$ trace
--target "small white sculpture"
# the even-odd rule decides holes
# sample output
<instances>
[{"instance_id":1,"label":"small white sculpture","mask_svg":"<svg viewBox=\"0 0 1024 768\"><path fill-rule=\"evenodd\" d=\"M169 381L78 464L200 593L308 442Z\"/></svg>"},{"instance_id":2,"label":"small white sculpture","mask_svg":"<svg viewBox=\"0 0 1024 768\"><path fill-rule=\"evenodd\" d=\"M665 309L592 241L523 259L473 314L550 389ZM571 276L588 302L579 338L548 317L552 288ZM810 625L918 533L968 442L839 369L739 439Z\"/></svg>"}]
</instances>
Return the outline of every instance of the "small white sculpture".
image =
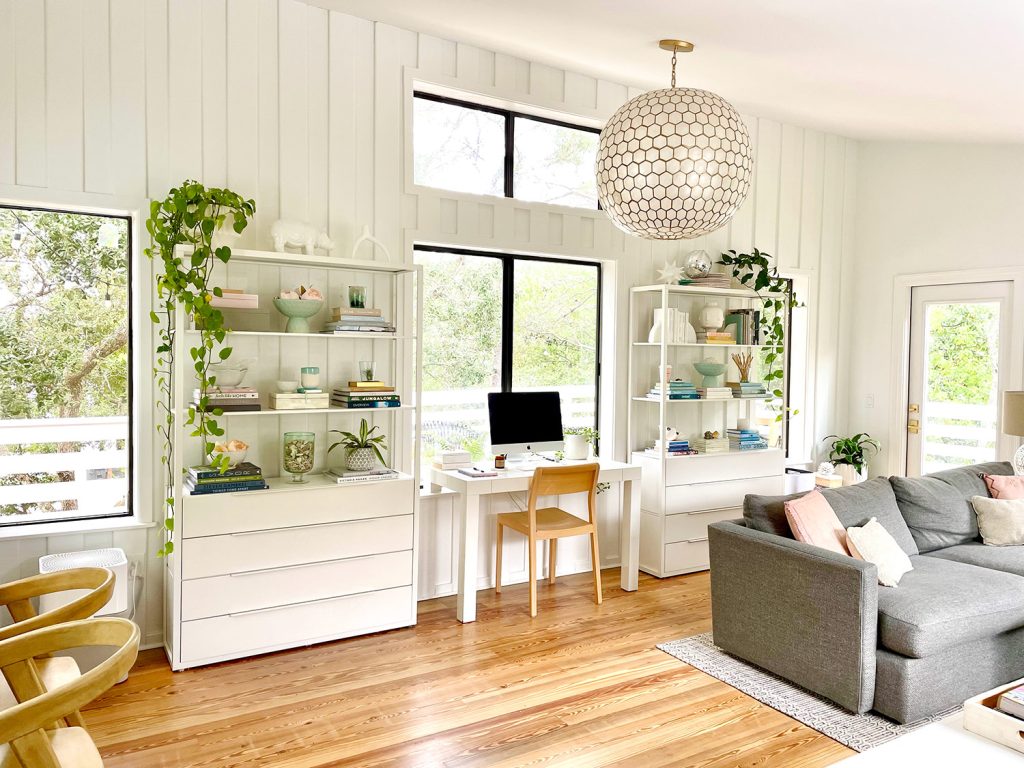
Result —
<instances>
[{"instance_id":1,"label":"small white sculpture","mask_svg":"<svg viewBox=\"0 0 1024 768\"><path fill-rule=\"evenodd\" d=\"M368 243L380 249L383 253L385 258L384 260L387 264L391 262L391 256L389 251L384 244L370 233L369 227L364 225L359 238L357 238L353 245L350 257L353 260L358 260L357 252L360 246L364 243Z\"/></svg>"},{"instance_id":2,"label":"small white sculpture","mask_svg":"<svg viewBox=\"0 0 1024 768\"><path fill-rule=\"evenodd\" d=\"M827 476L833 476L836 472L836 468L834 464L826 461L819 464L817 470L817 474Z\"/></svg>"},{"instance_id":3,"label":"small white sculpture","mask_svg":"<svg viewBox=\"0 0 1024 768\"><path fill-rule=\"evenodd\" d=\"M677 430L669 426L665 428L665 433L664 437L666 444L675 441L679 438L680 434Z\"/></svg>"},{"instance_id":4,"label":"small white sculpture","mask_svg":"<svg viewBox=\"0 0 1024 768\"><path fill-rule=\"evenodd\" d=\"M272 225L271 230L275 251L284 252L286 246L294 248L300 248L305 255L312 255L315 247L329 252L336 246L326 232L318 229L311 224L289 220L278 220Z\"/></svg>"},{"instance_id":5,"label":"small white sculpture","mask_svg":"<svg viewBox=\"0 0 1024 768\"><path fill-rule=\"evenodd\" d=\"M683 267L678 266L675 260L665 260L663 267L657 270L657 278L658 282L673 285L678 284L679 280L683 277L684 272Z\"/></svg>"}]
</instances>

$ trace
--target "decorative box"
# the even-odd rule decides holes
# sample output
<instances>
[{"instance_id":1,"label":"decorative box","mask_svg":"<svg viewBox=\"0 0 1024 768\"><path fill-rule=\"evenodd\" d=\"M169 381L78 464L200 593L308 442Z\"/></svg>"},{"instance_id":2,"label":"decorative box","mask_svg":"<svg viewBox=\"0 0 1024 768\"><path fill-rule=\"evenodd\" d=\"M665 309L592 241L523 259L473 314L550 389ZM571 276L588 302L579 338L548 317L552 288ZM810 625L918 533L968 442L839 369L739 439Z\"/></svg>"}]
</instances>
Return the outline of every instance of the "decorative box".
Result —
<instances>
[{"instance_id":1,"label":"decorative box","mask_svg":"<svg viewBox=\"0 0 1024 768\"><path fill-rule=\"evenodd\" d=\"M323 393L273 393L270 397L272 410L296 410L329 408L330 394L323 391Z\"/></svg>"}]
</instances>

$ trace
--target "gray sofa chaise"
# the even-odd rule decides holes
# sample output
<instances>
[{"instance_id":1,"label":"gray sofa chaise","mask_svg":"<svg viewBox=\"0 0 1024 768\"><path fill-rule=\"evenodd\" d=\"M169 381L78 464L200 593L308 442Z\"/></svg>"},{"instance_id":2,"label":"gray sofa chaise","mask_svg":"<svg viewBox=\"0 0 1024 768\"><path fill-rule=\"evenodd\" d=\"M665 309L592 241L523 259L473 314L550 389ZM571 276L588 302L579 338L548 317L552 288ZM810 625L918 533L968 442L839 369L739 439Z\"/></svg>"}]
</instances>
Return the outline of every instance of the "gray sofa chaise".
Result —
<instances>
[{"instance_id":1,"label":"gray sofa chaise","mask_svg":"<svg viewBox=\"0 0 1024 768\"><path fill-rule=\"evenodd\" d=\"M714 643L725 651L828 698L856 713L874 710L904 724L957 705L972 695L1024 676L1024 546L994 547L982 544L970 497L989 494L981 474L1012 475L1009 463L990 463L948 470L920 478L876 478L859 485L822 491L845 527L860 526L875 516L908 555L913 566L895 589L878 585L875 565L793 540L782 503L797 496L746 496L743 520L715 523L709 529Z\"/></svg>"}]
</instances>

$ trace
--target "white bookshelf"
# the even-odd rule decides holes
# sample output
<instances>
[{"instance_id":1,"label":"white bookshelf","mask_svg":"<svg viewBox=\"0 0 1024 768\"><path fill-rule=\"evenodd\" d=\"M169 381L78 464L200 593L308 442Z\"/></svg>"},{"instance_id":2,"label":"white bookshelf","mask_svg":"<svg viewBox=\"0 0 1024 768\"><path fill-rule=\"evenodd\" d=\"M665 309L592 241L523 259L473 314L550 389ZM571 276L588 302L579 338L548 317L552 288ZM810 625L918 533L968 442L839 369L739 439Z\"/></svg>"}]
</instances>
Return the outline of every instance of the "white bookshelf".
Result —
<instances>
[{"instance_id":1,"label":"white bookshelf","mask_svg":"<svg viewBox=\"0 0 1024 768\"><path fill-rule=\"evenodd\" d=\"M760 351L778 350L785 366L786 347L761 344L672 343L663 332L661 341L647 342L655 308L672 308L688 312L695 330L699 328L699 315L706 301L716 299L726 314L736 308L760 308L762 299L750 290L664 285L645 285L631 288L629 318L629 404L628 437L632 461L643 466L640 568L658 578L706 569L709 565L707 527L713 522L742 516L742 498L748 493L781 493L784 487L785 450L781 444L764 450L723 452L685 456L656 455L645 451L670 426L692 443L706 431L717 431L723 436L743 417L759 428L775 417L764 409L767 398L669 399L664 391L656 397L648 394L664 365L672 365L672 377L685 379L700 387L703 378L692 365L708 358L728 365L722 382L739 380L731 354L749 350L758 360ZM783 294L764 294L763 299L786 298Z\"/></svg>"}]
</instances>

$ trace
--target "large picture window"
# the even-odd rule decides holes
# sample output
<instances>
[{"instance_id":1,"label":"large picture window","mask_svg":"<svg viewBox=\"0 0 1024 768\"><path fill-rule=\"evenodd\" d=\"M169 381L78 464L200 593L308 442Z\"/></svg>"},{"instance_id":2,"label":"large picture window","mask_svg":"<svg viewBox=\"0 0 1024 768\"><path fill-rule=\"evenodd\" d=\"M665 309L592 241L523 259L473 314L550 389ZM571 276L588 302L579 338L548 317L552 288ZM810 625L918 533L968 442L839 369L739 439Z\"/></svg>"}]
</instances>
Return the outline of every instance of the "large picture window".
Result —
<instances>
[{"instance_id":1,"label":"large picture window","mask_svg":"<svg viewBox=\"0 0 1024 768\"><path fill-rule=\"evenodd\" d=\"M131 407L130 222L129 218L0 205L0 371L0 526L130 514L130 419Z\"/></svg>"},{"instance_id":2,"label":"large picture window","mask_svg":"<svg viewBox=\"0 0 1024 768\"><path fill-rule=\"evenodd\" d=\"M454 248L416 246L416 262L424 266L422 446L424 461L429 462L441 451L463 448L481 460L489 446L487 392L556 390L561 394L563 427L597 427L599 376L601 270L597 263L488 253Z\"/></svg>"}]
</instances>

